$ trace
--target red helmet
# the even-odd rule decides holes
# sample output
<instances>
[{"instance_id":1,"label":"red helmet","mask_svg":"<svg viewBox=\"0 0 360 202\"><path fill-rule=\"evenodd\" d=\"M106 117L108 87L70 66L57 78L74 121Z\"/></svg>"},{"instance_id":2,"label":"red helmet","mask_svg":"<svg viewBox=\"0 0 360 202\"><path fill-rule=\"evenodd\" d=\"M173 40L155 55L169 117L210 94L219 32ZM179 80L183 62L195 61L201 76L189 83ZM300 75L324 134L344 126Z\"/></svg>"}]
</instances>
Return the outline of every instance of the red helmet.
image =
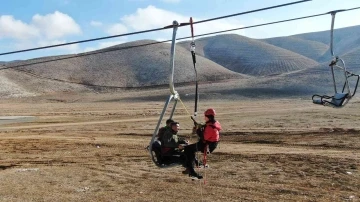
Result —
<instances>
[{"instance_id":1,"label":"red helmet","mask_svg":"<svg viewBox=\"0 0 360 202\"><path fill-rule=\"evenodd\" d=\"M205 116L211 115L214 116L216 115L215 110L211 108L210 108L206 110L204 114L205 114Z\"/></svg>"}]
</instances>

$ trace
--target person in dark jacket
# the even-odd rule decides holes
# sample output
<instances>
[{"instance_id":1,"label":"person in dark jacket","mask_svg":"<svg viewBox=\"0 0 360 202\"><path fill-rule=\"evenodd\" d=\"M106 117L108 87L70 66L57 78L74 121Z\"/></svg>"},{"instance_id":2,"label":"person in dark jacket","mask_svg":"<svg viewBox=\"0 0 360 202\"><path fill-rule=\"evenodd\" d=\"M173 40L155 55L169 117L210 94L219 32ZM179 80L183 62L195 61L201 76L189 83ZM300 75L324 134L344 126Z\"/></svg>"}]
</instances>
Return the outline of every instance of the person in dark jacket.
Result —
<instances>
[{"instance_id":1,"label":"person in dark jacket","mask_svg":"<svg viewBox=\"0 0 360 202\"><path fill-rule=\"evenodd\" d=\"M170 161L174 162L178 162L182 164L185 168L185 163L186 161L185 156L183 150L185 145L189 144L188 143L185 139L178 136L178 132L180 127L178 122L172 122L169 129L165 131L162 140L163 143L161 153L165 156L166 159L170 159Z\"/></svg>"},{"instance_id":2,"label":"person in dark jacket","mask_svg":"<svg viewBox=\"0 0 360 202\"><path fill-rule=\"evenodd\" d=\"M160 128L157 135L157 139L152 143L152 149L157 152L159 153L161 152L162 138L165 132L166 131L170 129L170 124L175 121L172 119L168 119L167 121L166 119L166 124L165 126ZM148 151L150 147L148 145L147 147Z\"/></svg>"},{"instance_id":3,"label":"person in dark jacket","mask_svg":"<svg viewBox=\"0 0 360 202\"><path fill-rule=\"evenodd\" d=\"M168 119L167 121L166 119L166 124L165 126L160 128L157 135L159 141L162 141L162 138L164 134L167 130L171 128L170 125L173 121L174 123L174 120L172 119Z\"/></svg>"},{"instance_id":4,"label":"person in dark jacket","mask_svg":"<svg viewBox=\"0 0 360 202\"><path fill-rule=\"evenodd\" d=\"M180 137L178 137L178 132L180 127L178 122L174 122L170 123L170 128L164 132L162 139L164 149L173 150L182 150L184 149L183 144L187 144L188 142L184 139Z\"/></svg>"},{"instance_id":5,"label":"person in dark jacket","mask_svg":"<svg viewBox=\"0 0 360 202\"><path fill-rule=\"evenodd\" d=\"M212 153L216 148L217 147L220 136L219 132L222 128L219 122L215 120L215 116L216 114L214 109L210 108L211 109L207 109L204 113L205 125L202 126L197 129L197 133L199 137L199 141L196 143L189 145L185 146L184 151L184 152L186 156L186 161L187 173L188 171L190 177L200 179L204 178L202 176L195 172L194 168L195 154L197 151L204 152Z\"/></svg>"}]
</instances>

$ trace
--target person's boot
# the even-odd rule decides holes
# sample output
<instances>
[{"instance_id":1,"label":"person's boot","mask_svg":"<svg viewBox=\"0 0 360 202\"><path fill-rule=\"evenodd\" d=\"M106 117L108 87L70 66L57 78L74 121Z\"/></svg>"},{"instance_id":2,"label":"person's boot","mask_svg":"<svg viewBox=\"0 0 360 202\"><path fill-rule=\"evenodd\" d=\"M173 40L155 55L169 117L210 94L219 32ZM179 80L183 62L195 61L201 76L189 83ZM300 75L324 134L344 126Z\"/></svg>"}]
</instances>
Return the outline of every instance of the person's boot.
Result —
<instances>
[{"instance_id":1,"label":"person's boot","mask_svg":"<svg viewBox=\"0 0 360 202\"><path fill-rule=\"evenodd\" d=\"M196 157L194 161L196 167L197 167L201 164L200 163Z\"/></svg>"},{"instance_id":2,"label":"person's boot","mask_svg":"<svg viewBox=\"0 0 360 202\"><path fill-rule=\"evenodd\" d=\"M202 179L204 177L200 175L194 171L195 172L191 172L190 171L189 176L194 180Z\"/></svg>"},{"instance_id":3,"label":"person's boot","mask_svg":"<svg viewBox=\"0 0 360 202\"><path fill-rule=\"evenodd\" d=\"M189 174L190 173L188 168L186 168L183 172L182 170L182 174Z\"/></svg>"}]
</instances>

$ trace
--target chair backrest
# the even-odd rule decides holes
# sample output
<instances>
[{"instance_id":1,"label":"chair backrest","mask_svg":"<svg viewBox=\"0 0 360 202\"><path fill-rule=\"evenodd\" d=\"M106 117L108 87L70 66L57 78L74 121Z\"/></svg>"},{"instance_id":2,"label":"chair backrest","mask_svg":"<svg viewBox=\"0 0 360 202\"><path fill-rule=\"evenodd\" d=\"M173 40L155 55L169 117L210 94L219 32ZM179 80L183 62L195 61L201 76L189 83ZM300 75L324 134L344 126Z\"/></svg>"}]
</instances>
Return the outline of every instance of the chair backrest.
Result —
<instances>
[{"instance_id":1,"label":"chair backrest","mask_svg":"<svg viewBox=\"0 0 360 202\"><path fill-rule=\"evenodd\" d=\"M346 99L348 95L348 93L336 93L332 98L331 103L335 105L336 106L341 106L344 102L345 98Z\"/></svg>"}]
</instances>

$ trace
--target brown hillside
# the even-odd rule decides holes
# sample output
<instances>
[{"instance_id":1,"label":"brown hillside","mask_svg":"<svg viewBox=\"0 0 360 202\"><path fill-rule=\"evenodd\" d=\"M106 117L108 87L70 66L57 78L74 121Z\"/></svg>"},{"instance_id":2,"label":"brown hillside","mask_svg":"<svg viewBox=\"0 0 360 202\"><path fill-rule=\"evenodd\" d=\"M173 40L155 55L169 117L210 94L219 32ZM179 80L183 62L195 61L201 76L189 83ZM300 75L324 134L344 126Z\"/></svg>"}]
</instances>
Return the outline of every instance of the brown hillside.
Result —
<instances>
[{"instance_id":1,"label":"brown hillside","mask_svg":"<svg viewBox=\"0 0 360 202\"><path fill-rule=\"evenodd\" d=\"M83 84L108 86L129 87L135 87L155 85L168 84L169 80L170 66L170 44L165 43L123 50L117 50L109 52L87 56L21 67L20 70L43 77ZM237 73L233 72L203 57L199 56L197 60L198 75L200 81L217 80L232 78L243 78L248 77ZM175 75L174 79L176 83L189 82L194 81L194 72L190 52L183 48L178 46L176 50L175 71ZM37 84L31 82L31 79L23 79L20 75L25 73L14 73L13 77L9 74L18 84L35 91L38 89ZM69 56L56 56L11 63L9 66L45 61L45 60L56 59ZM154 41L144 40L119 45L106 49L113 49L155 42ZM17 70L8 70L12 72Z\"/></svg>"},{"instance_id":2,"label":"brown hillside","mask_svg":"<svg viewBox=\"0 0 360 202\"><path fill-rule=\"evenodd\" d=\"M329 48L329 46L322 43L316 41L312 41L299 38L292 36L288 37L280 37L272 38L261 40L272 45L286 49L304 56L309 58L315 60L315 61L325 53Z\"/></svg>"},{"instance_id":3,"label":"brown hillside","mask_svg":"<svg viewBox=\"0 0 360 202\"><path fill-rule=\"evenodd\" d=\"M359 47L360 43L360 36L359 38L360 30L360 26L350 26L352 27L347 27L334 30L334 51L336 55L340 55L340 56L348 53L354 50ZM330 30L326 30L328 31L325 31L295 35L293 37L322 43L326 45L330 45ZM329 49L327 52L324 52L323 56L317 59L317 61L322 62L327 62L331 57Z\"/></svg>"},{"instance_id":4,"label":"brown hillside","mask_svg":"<svg viewBox=\"0 0 360 202\"><path fill-rule=\"evenodd\" d=\"M201 56L203 50L203 55L207 58L233 71L254 76L262 76L285 73L293 71L308 68L319 64L315 61L301 55L282 48L277 47L261 41L234 34L230 34L228 35L221 35L204 38L197 40L197 51ZM184 42L183 45L187 43Z\"/></svg>"},{"instance_id":5,"label":"brown hillside","mask_svg":"<svg viewBox=\"0 0 360 202\"><path fill-rule=\"evenodd\" d=\"M346 66L348 69L349 70L356 74L360 74L360 47L356 48L351 51L342 56L342 57L346 64Z\"/></svg>"}]
</instances>

